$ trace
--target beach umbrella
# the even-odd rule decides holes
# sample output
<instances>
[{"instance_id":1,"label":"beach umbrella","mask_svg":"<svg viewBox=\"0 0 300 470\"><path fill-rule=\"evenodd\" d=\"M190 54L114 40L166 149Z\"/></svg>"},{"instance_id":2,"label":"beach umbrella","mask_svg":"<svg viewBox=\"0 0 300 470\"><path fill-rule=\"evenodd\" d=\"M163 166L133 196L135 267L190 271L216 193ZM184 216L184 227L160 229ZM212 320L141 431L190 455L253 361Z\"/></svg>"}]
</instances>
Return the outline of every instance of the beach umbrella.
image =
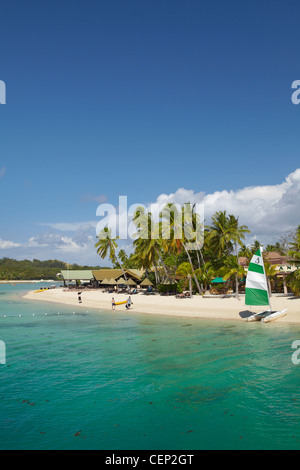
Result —
<instances>
[{"instance_id":1,"label":"beach umbrella","mask_svg":"<svg viewBox=\"0 0 300 470\"><path fill-rule=\"evenodd\" d=\"M146 278L141 282L140 286L151 286L154 284L147 278Z\"/></svg>"},{"instance_id":2,"label":"beach umbrella","mask_svg":"<svg viewBox=\"0 0 300 470\"><path fill-rule=\"evenodd\" d=\"M217 277L210 282L212 283L225 283L226 281L221 277Z\"/></svg>"},{"instance_id":3,"label":"beach umbrella","mask_svg":"<svg viewBox=\"0 0 300 470\"><path fill-rule=\"evenodd\" d=\"M117 284L116 283L116 280L112 278L111 278L107 280L106 284L113 285Z\"/></svg>"},{"instance_id":4,"label":"beach umbrella","mask_svg":"<svg viewBox=\"0 0 300 470\"><path fill-rule=\"evenodd\" d=\"M116 282L116 284L121 285L119 284L124 284L125 282L124 278L123 277L119 278Z\"/></svg>"},{"instance_id":5,"label":"beach umbrella","mask_svg":"<svg viewBox=\"0 0 300 470\"><path fill-rule=\"evenodd\" d=\"M102 280L101 283L102 284L107 284L108 282L108 278L107 280L106 278Z\"/></svg>"}]
</instances>

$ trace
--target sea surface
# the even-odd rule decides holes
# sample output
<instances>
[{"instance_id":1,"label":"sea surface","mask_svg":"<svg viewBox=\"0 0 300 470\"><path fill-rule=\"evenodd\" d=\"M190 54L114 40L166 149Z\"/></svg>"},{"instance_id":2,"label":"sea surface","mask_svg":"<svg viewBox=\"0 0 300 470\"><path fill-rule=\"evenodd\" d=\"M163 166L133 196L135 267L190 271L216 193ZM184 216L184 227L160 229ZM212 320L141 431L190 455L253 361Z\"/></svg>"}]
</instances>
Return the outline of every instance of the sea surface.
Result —
<instances>
[{"instance_id":1,"label":"sea surface","mask_svg":"<svg viewBox=\"0 0 300 470\"><path fill-rule=\"evenodd\" d=\"M5 345L5 363L0 365L0 450L99 449L109 450L296 449L300 449L300 366L292 362L293 342L300 339L300 326L275 323L270 324L221 321L136 314L121 307L116 311L86 310L82 306L74 307L24 300L25 291L39 288L38 284L17 285L0 285L0 339Z\"/></svg>"}]
</instances>

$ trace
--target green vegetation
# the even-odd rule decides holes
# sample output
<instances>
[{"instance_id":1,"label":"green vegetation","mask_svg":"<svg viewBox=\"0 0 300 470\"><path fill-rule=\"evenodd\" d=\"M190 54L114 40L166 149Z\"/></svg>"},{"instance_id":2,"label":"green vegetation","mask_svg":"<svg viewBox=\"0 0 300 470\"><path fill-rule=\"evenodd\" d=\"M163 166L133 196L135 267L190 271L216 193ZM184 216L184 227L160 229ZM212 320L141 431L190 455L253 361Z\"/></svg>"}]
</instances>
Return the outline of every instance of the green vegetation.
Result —
<instances>
[{"instance_id":1,"label":"green vegetation","mask_svg":"<svg viewBox=\"0 0 300 470\"><path fill-rule=\"evenodd\" d=\"M293 263L299 267L300 265L300 226L299 224L296 231L293 235L293 238L291 243L290 244L288 254L291 260L293 260ZM298 296L300 295L300 269L298 269L292 273L291 272L288 276L288 282L293 292Z\"/></svg>"},{"instance_id":2,"label":"green vegetation","mask_svg":"<svg viewBox=\"0 0 300 470\"><path fill-rule=\"evenodd\" d=\"M58 280L57 274L63 269L99 269L99 266L92 267L88 266L80 266L77 264L68 264L64 262L56 260L50 260L42 261L35 259L32 261L26 259L20 261L5 257L5 258L0 259L0 280L36 280L45 279Z\"/></svg>"},{"instance_id":3,"label":"green vegetation","mask_svg":"<svg viewBox=\"0 0 300 470\"><path fill-rule=\"evenodd\" d=\"M98 234L97 238L99 239L95 246L97 248L97 252L103 260L109 254L109 259L114 263L120 265L123 273L124 279L127 280L127 277L122 265L119 262L118 256L116 254L116 249L118 246L115 240L117 240L112 238L111 231L108 227L104 227L104 229Z\"/></svg>"},{"instance_id":4,"label":"green vegetation","mask_svg":"<svg viewBox=\"0 0 300 470\"><path fill-rule=\"evenodd\" d=\"M251 232L246 225L240 225L237 217L231 214L227 215L226 211L218 211L213 215L211 225L204 226L204 243L200 244L196 239L191 239L188 230L192 233L198 225L197 215L194 211L194 207L189 203L179 210L171 204L167 204L160 214L160 220L154 224L150 212L146 212L142 207L137 209L133 221L136 227L135 239L133 243L134 252L128 257L124 250L120 250L117 259L116 252L117 246L116 239L101 240L111 233L108 227L102 233L98 235L99 241L96 245L99 254L103 258L109 253L115 267L134 268L143 268L161 292L171 289L175 291L189 290L202 295L210 285L213 279L220 276L228 283L238 298L241 287L244 283L246 272L239 262L239 258L243 256L250 259L260 246L258 239L250 246L245 245L245 236ZM279 243L267 245L264 251L275 251L282 255L287 255L295 264L300 264L300 225L295 233L286 234ZM300 269L287 276L288 285L296 295L300 295ZM266 271L269 283L274 279L275 268L265 261ZM224 291L224 285L216 286L216 291ZM195 242L193 250L189 249L189 242ZM188 208L188 219L183 213Z\"/></svg>"}]
</instances>

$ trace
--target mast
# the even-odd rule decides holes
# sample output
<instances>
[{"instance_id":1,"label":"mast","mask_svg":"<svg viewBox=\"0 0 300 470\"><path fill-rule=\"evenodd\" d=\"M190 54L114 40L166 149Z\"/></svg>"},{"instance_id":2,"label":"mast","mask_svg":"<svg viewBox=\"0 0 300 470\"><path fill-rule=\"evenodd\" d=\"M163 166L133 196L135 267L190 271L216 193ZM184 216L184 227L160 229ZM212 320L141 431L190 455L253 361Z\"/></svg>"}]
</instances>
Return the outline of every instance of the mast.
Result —
<instances>
[{"instance_id":1,"label":"mast","mask_svg":"<svg viewBox=\"0 0 300 470\"><path fill-rule=\"evenodd\" d=\"M261 255L262 259L263 268L266 281L267 290L268 298L269 308L271 312L272 310L270 300L270 295L268 283L266 274L265 269L263 257L263 246L260 246Z\"/></svg>"}]
</instances>

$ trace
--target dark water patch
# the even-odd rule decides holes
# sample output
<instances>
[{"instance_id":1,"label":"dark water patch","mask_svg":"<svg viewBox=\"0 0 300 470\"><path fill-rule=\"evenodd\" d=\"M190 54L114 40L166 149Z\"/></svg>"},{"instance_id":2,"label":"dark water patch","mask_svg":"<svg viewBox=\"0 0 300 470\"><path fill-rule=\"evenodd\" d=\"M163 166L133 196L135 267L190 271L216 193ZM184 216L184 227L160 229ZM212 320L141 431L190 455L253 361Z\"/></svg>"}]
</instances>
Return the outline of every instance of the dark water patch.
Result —
<instances>
[{"instance_id":1,"label":"dark water patch","mask_svg":"<svg viewBox=\"0 0 300 470\"><path fill-rule=\"evenodd\" d=\"M200 404L206 402L211 402L223 400L229 396L230 392L230 387L219 388L215 387L203 386L193 386L185 388L174 397L174 399L177 403L186 404L192 404L190 405Z\"/></svg>"}]
</instances>

